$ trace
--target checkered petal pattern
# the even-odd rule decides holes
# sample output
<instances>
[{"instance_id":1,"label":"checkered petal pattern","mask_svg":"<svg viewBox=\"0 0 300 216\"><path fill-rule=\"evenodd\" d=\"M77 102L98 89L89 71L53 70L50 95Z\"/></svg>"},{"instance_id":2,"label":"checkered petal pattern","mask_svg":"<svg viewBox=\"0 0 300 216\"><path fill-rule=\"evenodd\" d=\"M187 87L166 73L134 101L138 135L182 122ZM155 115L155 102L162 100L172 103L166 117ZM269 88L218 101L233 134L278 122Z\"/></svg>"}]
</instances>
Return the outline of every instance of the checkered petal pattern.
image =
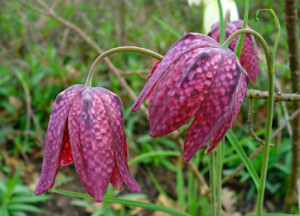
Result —
<instances>
[{"instance_id":1,"label":"checkered petal pattern","mask_svg":"<svg viewBox=\"0 0 300 216\"><path fill-rule=\"evenodd\" d=\"M230 128L238 113L248 87L248 83L249 79L236 56L230 49L223 49L214 41L209 40L209 36L193 33L189 33L179 40L169 51L153 72L150 78L132 108L134 112L146 97L142 94L148 94L149 102L150 136L155 137L165 135L174 131L186 123L194 116L194 119L186 137L184 148L184 156L185 160L190 160L198 150L206 146L209 141L213 139L207 150L207 153L211 152L224 137L224 135ZM152 76L157 78L151 82ZM174 55L176 60L171 60Z\"/></svg>"},{"instance_id":2,"label":"checkered petal pattern","mask_svg":"<svg viewBox=\"0 0 300 216\"><path fill-rule=\"evenodd\" d=\"M124 129L122 106L121 102L118 96L108 90L101 88L91 88L81 85L76 85L67 89L58 95L54 103L53 110L51 115L47 132L45 146L41 178L34 193L38 195L51 189L53 186L56 175L60 165L68 165L74 162L75 168L81 182L86 190L97 202L101 202L105 193L109 183L119 190L124 182L133 192L141 192L140 185L131 177L127 163L127 147Z\"/></svg>"},{"instance_id":3,"label":"checkered petal pattern","mask_svg":"<svg viewBox=\"0 0 300 216\"><path fill-rule=\"evenodd\" d=\"M240 62L248 74L252 82L256 83L258 74L259 74L259 60L257 56L258 56L258 49L254 39L254 36L249 34L245 34L240 58ZM233 22L227 23L225 35L225 39L226 39L233 33L238 30L242 28L243 22L242 20L238 20ZM218 41L219 41L219 23L217 23L212 26L212 30L208 33L208 35ZM238 38L239 37L235 37L232 41L229 46L229 49L233 50L234 51ZM251 29L251 25L247 24L247 28Z\"/></svg>"}]
</instances>

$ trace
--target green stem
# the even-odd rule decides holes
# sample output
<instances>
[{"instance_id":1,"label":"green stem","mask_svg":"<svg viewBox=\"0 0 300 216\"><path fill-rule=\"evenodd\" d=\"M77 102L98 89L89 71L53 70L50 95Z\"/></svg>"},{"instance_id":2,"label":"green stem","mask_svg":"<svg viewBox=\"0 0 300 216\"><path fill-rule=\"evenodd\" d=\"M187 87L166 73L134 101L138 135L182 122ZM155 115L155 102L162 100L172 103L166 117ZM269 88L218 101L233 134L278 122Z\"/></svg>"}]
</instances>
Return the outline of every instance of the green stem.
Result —
<instances>
[{"instance_id":1,"label":"green stem","mask_svg":"<svg viewBox=\"0 0 300 216\"><path fill-rule=\"evenodd\" d=\"M111 204L116 203L121 204L127 206L139 207L147 209L169 213L170 215L185 216L190 216L189 214L181 212L175 209L170 208L163 206L150 203L140 202L132 200L124 199L117 198L104 196L103 199L103 203L109 203L107 204L113 203ZM94 198L93 198L87 194L85 194L74 192L67 191L55 189L51 189L51 193L52 192L69 196L73 196L74 197L87 199L94 200Z\"/></svg>"},{"instance_id":2,"label":"green stem","mask_svg":"<svg viewBox=\"0 0 300 216\"><path fill-rule=\"evenodd\" d=\"M267 44L262 36L257 32L253 30L247 29L242 29L235 32L223 43L222 47L227 48L230 43L237 35L245 33L251 34L255 36L261 43L264 50L265 56L267 62L268 72L268 91L269 95L267 109L268 107L267 116L266 133L263 158L260 180L258 189L257 208L257 216L261 216L262 214L263 202L265 187L267 172L268 162L269 156L270 144L272 124L273 111L274 95L274 69L273 60L270 54Z\"/></svg>"},{"instance_id":3,"label":"green stem","mask_svg":"<svg viewBox=\"0 0 300 216\"><path fill-rule=\"evenodd\" d=\"M212 205L214 205L213 207L215 207L215 201L216 201L217 205L216 212L215 212L217 216L221 216L222 204L222 178L222 146L220 143L217 148L217 152L216 169L214 165L213 170L215 171L213 175L217 176L215 181L217 190L216 191L216 198L217 200L212 200ZM228 24L224 24L223 11L221 0L217 0L219 12L219 30L220 28L219 42L221 45L224 41L225 35L225 31L224 26ZM214 185L213 183L212 188L216 187ZM213 154L215 154L214 151ZM212 171L211 169L210 173ZM214 162L214 157L213 160Z\"/></svg>"},{"instance_id":4,"label":"green stem","mask_svg":"<svg viewBox=\"0 0 300 216\"><path fill-rule=\"evenodd\" d=\"M211 216L216 216L216 201L215 182L216 182L215 177L215 157L214 159L215 154L214 151L209 154L209 169L210 181L211 199Z\"/></svg>"},{"instance_id":5,"label":"green stem","mask_svg":"<svg viewBox=\"0 0 300 216\"><path fill-rule=\"evenodd\" d=\"M219 30L220 28L219 42L221 45L224 41L225 34L224 27L223 12L221 1L222 0L218 0L217 3L218 3L219 15Z\"/></svg>"},{"instance_id":6,"label":"green stem","mask_svg":"<svg viewBox=\"0 0 300 216\"><path fill-rule=\"evenodd\" d=\"M224 142L223 140L217 147L217 158L216 162L217 162L216 172L216 176L217 194L217 216L221 216L222 208L222 164L222 146Z\"/></svg>"},{"instance_id":7,"label":"green stem","mask_svg":"<svg viewBox=\"0 0 300 216\"><path fill-rule=\"evenodd\" d=\"M274 80L273 82L274 77L274 73L268 73L269 89L268 87L269 92L268 105L267 124L266 129L266 138L265 142L263 158L261 174L260 178L260 182L258 190L257 209L257 216L261 216L262 214L263 202L265 187L265 185L267 173L268 164L270 144L271 133L272 123L273 108L274 88Z\"/></svg>"},{"instance_id":8,"label":"green stem","mask_svg":"<svg viewBox=\"0 0 300 216\"><path fill-rule=\"evenodd\" d=\"M232 131L233 130L229 130L226 134L226 136L229 141L234 148L237 153L241 159L248 171L252 179L255 184L257 191L259 186L259 181L260 181L256 171L255 170L247 156L241 145L237 139Z\"/></svg>"},{"instance_id":9,"label":"green stem","mask_svg":"<svg viewBox=\"0 0 300 216\"><path fill-rule=\"evenodd\" d=\"M235 52L238 58L240 58L241 53L242 49L242 46L245 34L241 34L238 39L235 49ZM241 28L246 28L248 20L249 8L249 0L245 0L245 7L244 14L243 27Z\"/></svg>"},{"instance_id":10,"label":"green stem","mask_svg":"<svg viewBox=\"0 0 300 216\"><path fill-rule=\"evenodd\" d=\"M93 63L90 69L85 85L89 87L91 87L92 83L92 80L95 69L98 63L104 58L112 54L122 52L136 52L148 55L152 57L158 59L156 60L160 60L164 57L163 56L155 52L144 48L133 46L125 46L121 47L113 48L104 52L99 56L96 59Z\"/></svg>"},{"instance_id":11,"label":"green stem","mask_svg":"<svg viewBox=\"0 0 300 216\"><path fill-rule=\"evenodd\" d=\"M134 163L139 163L146 159L149 159L150 157L163 156L180 156L181 154L180 152L176 151L151 151L153 152L149 152L141 154L135 157L128 162L128 165L130 165Z\"/></svg>"}]
</instances>

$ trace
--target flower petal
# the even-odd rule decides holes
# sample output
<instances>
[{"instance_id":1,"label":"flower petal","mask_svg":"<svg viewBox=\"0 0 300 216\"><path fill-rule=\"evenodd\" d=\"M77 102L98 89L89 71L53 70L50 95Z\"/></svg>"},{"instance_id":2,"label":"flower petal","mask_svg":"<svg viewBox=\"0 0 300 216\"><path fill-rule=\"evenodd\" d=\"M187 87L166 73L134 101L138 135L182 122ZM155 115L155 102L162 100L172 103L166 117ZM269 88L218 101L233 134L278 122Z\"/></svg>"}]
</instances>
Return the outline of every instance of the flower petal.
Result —
<instances>
[{"instance_id":1,"label":"flower petal","mask_svg":"<svg viewBox=\"0 0 300 216\"><path fill-rule=\"evenodd\" d=\"M68 88L59 94L56 98L54 103L47 130L45 141L44 155L43 159L42 168L41 178L34 193L37 195L47 191L53 187L54 182L57 172L59 168L62 157L61 152L63 144L63 140L68 114L74 99L85 87L82 85L75 85Z\"/></svg>"},{"instance_id":2,"label":"flower petal","mask_svg":"<svg viewBox=\"0 0 300 216\"><path fill-rule=\"evenodd\" d=\"M213 78L217 71L215 68L215 63L219 61L219 49L211 48L204 49L200 47L199 49L195 49L183 55L177 62L173 64L166 71L159 81L150 98L149 108L150 124L150 135L153 137L161 136L172 132L187 122L196 112L203 101L210 87Z\"/></svg>"},{"instance_id":3,"label":"flower petal","mask_svg":"<svg viewBox=\"0 0 300 216\"><path fill-rule=\"evenodd\" d=\"M200 34L196 33L189 33L185 35L174 44L167 53L162 60L158 67L148 81L134 103L130 111L133 112L137 110L153 87L168 68L175 62L185 53L189 52L194 49L198 48L213 47L219 47L219 45L216 41L205 35Z\"/></svg>"},{"instance_id":4,"label":"flower petal","mask_svg":"<svg viewBox=\"0 0 300 216\"><path fill-rule=\"evenodd\" d=\"M112 185L116 190L120 190L122 186L123 180L118 168L116 160L114 160L114 165L113 172L111 177L110 182Z\"/></svg>"},{"instance_id":5,"label":"flower petal","mask_svg":"<svg viewBox=\"0 0 300 216\"><path fill-rule=\"evenodd\" d=\"M62 166L66 166L72 164L73 162L73 158L70 143L70 141L68 129L68 120L66 123L64 134L62 146L61 153L61 157L60 162Z\"/></svg>"},{"instance_id":6,"label":"flower petal","mask_svg":"<svg viewBox=\"0 0 300 216\"><path fill-rule=\"evenodd\" d=\"M113 171L114 160L112 146L112 136L114 136L110 127L110 120L108 116L104 105L101 99L89 87L83 91L81 97L82 97L81 104L78 102L72 106L69 117L70 128L69 128L71 143L75 166L77 173L82 183L87 191L97 202L101 202L104 194L105 193ZM80 126L79 131L78 128L78 122Z\"/></svg>"},{"instance_id":7,"label":"flower petal","mask_svg":"<svg viewBox=\"0 0 300 216\"><path fill-rule=\"evenodd\" d=\"M123 114L122 109L122 104L118 96L111 92L103 88L97 87L91 89L99 95L100 95L105 105L110 121L111 130L113 135L113 144L114 154L117 164L120 173L124 182L128 188L135 192L140 192L141 189L137 182L131 177L127 163L127 149L126 138L124 132Z\"/></svg>"},{"instance_id":8,"label":"flower petal","mask_svg":"<svg viewBox=\"0 0 300 216\"><path fill-rule=\"evenodd\" d=\"M160 61L157 61L155 65L153 67L148 77L147 81L150 79L154 72L157 68L160 63ZM150 96L152 93L155 87L157 82L156 82L149 92L146 97L146 102L149 103L149 100Z\"/></svg>"},{"instance_id":9,"label":"flower petal","mask_svg":"<svg viewBox=\"0 0 300 216\"><path fill-rule=\"evenodd\" d=\"M219 54L220 54L219 61L215 63L217 72L212 81L212 84L204 100L196 114L193 122L189 130L185 141L184 150L184 156L185 160L190 160L198 150L204 147L215 134L216 132L225 121L225 114L229 107L231 103L232 97L238 84L239 78L243 70L240 65L234 53L228 50L222 49Z\"/></svg>"},{"instance_id":10,"label":"flower petal","mask_svg":"<svg viewBox=\"0 0 300 216\"><path fill-rule=\"evenodd\" d=\"M231 128L233 122L236 118L238 114L243 101L248 89L249 78L246 73L247 72L243 71L239 79L238 85L233 96L233 98L228 109L225 113L225 123L221 125L221 126L218 130L212 141L206 151L207 154L211 152L225 136L226 132Z\"/></svg>"},{"instance_id":11,"label":"flower petal","mask_svg":"<svg viewBox=\"0 0 300 216\"><path fill-rule=\"evenodd\" d=\"M240 60L241 65L244 67L250 78L254 83L257 81L257 77L259 73L259 63L257 55L258 53L258 49L253 35L246 34L244 40L241 53ZM243 21L242 20L238 20L238 21L227 23L226 29L226 33L225 37L226 39L233 33L238 30L242 28ZM219 41L219 23L215 23L217 24L214 24L211 31L208 35L218 41ZM239 37L235 37L232 41L229 46L229 48L233 51L234 51L238 38ZM247 28L251 29L251 26L247 24Z\"/></svg>"}]
</instances>

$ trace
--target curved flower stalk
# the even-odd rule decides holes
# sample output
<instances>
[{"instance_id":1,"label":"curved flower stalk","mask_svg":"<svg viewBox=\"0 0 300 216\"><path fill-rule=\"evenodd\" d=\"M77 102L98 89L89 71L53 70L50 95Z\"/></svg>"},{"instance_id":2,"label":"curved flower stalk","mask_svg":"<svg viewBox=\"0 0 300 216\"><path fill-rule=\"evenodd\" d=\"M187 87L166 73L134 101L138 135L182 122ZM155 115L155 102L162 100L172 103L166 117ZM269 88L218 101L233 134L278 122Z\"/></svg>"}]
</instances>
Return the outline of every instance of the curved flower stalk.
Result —
<instances>
[{"instance_id":1,"label":"curved flower stalk","mask_svg":"<svg viewBox=\"0 0 300 216\"><path fill-rule=\"evenodd\" d=\"M244 67L250 77L251 81L255 82L257 81L257 77L259 73L259 65L258 56L257 58L258 51L257 46L255 42L254 36L250 34L246 34L244 40L241 53L240 60L241 65ZM240 29L242 29L243 23L242 19L237 21L228 23L227 24L225 32L225 39L227 39L231 34ZM219 36L220 32L219 27L219 23L215 23L212 27L211 31L207 34L211 37L218 41L219 41ZM238 35L237 37L233 39L228 48L234 51L238 40ZM251 29L251 26L247 24L247 28Z\"/></svg>"},{"instance_id":2,"label":"curved flower stalk","mask_svg":"<svg viewBox=\"0 0 300 216\"><path fill-rule=\"evenodd\" d=\"M140 192L141 190L138 184L131 176L127 164L127 147L123 123L122 105L118 96L111 92L103 88L97 87L90 88L83 85L74 85L61 92L56 98L50 118L46 136L41 178L35 191L35 195L38 195L49 190L53 187L54 181L60 165L65 166L74 163L78 175L85 189L97 202L101 202L109 182L117 189L121 188L123 181L133 192Z\"/></svg>"},{"instance_id":3,"label":"curved flower stalk","mask_svg":"<svg viewBox=\"0 0 300 216\"><path fill-rule=\"evenodd\" d=\"M247 91L249 79L247 74L243 69L234 53L228 49L222 49L216 41L208 36L196 33L188 33L176 42L167 53L149 79L144 88L131 108L131 112L136 111L146 97L149 96L150 136L155 137L165 135L172 132L187 122L193 117L195 117L186 137L184 148L184 156L185 160L190 160L198 150L202 148L213 138L213 139L205 153L210 153L224 137L226 132L229 130L238 113L243 100Z\"/></svg>"}]
</instances>

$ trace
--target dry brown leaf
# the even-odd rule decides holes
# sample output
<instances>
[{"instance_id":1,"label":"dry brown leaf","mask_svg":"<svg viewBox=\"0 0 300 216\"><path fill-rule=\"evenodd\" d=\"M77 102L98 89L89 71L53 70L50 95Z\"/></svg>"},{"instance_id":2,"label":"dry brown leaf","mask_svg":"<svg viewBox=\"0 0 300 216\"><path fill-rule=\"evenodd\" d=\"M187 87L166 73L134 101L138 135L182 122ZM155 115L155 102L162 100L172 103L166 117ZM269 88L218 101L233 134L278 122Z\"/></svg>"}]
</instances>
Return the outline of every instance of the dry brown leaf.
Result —
<instances>
[{"instance_id":1,"label":"dry brown leaf","mask_svg":"<svg viewBox=\"0 0 300 216\"><path fill-rule=\"evenodd\" d=\"M20 160L19 159L14 157L9 157L11 156L7 155L5 151L3 150L1 153L4 159L4 161L6 165L14 170L15 170L19 167L20 163Z\"/></svg>"},{"instance_id":2,"label":"dry brown leaf","mask_svg":"<svg viewBox=\"0 0 300 216\"><path fill-rule=\"evenodd\" d=\"M233 213L225 212L224 211L222 215L225 216L242 216L242 214L237 212Z\"/></svg>"},{"instance_id":3,"label":"dry brown leaf","mask_svg":"<svg viewBox=\"0 0 300 216\"><path fill-rule=\"evenodd\" d=\"M40 177L38 173L36 173L31 176L32 177L32 181L28 184L28 186L32 191L35 190L36 187L38 183Z\"/></svg>"},{"instance_id":4,"label":"dry brown leaf","mask_svg":"<svg viewBox=\"0 0 300 216\"><path fill-rule=\"evenodd\" d=\"M81 75L81 72L77 70L76 69L71 67L68 65L67 65L65 69L68 71L66 77L66 81L70 81L73 80Z\"/></svg>"},{"instance_id":5,"label":"dry brown leaf","mask_svg":"<svg viewBox=\"0 0 300 216\"><path fill-rule=\"evenodd\" d=\"M20 98L13 95L9 95L8 98L9 103L17 110L21 108L23 103L22 104L22 100Z\"/></svg>"},{"instance_id":6,"label":"dry brown leaf","mask_svg":"<svg viewBox=\"0 0 300 216\"><path fill-rule=\"evenodd\" d=\"M225 212L230 213L234 213L235 209L236 209L235 204L237 201L237 197L235 196L235 192L227 187L226 187L222 189L222 204L224 208Z\"/></svg>"},{"instance_id":7,"label":"dry brown leaf","mask_svg":"<svg viewBox=\"0 0 300 216\"><path fill-rule=\"evenodd\" d=\"M170 214L163 212L158 211L154 212L153 216L170 216Z\"/></svg>"},{"instance_id":8,"label":"dry brown leaf","mask_svg":"<svg viewBox=\"0 0 300 216\"><path fill-rule=\"evenodd\" d=\"M155 203L162 205L163 205L169 208L173 208L172 204L174 203L171 204L169 201L170 200L165 199L167 198L161 194L157 197L157 202Z\"/></svg>"}]
</instances>

